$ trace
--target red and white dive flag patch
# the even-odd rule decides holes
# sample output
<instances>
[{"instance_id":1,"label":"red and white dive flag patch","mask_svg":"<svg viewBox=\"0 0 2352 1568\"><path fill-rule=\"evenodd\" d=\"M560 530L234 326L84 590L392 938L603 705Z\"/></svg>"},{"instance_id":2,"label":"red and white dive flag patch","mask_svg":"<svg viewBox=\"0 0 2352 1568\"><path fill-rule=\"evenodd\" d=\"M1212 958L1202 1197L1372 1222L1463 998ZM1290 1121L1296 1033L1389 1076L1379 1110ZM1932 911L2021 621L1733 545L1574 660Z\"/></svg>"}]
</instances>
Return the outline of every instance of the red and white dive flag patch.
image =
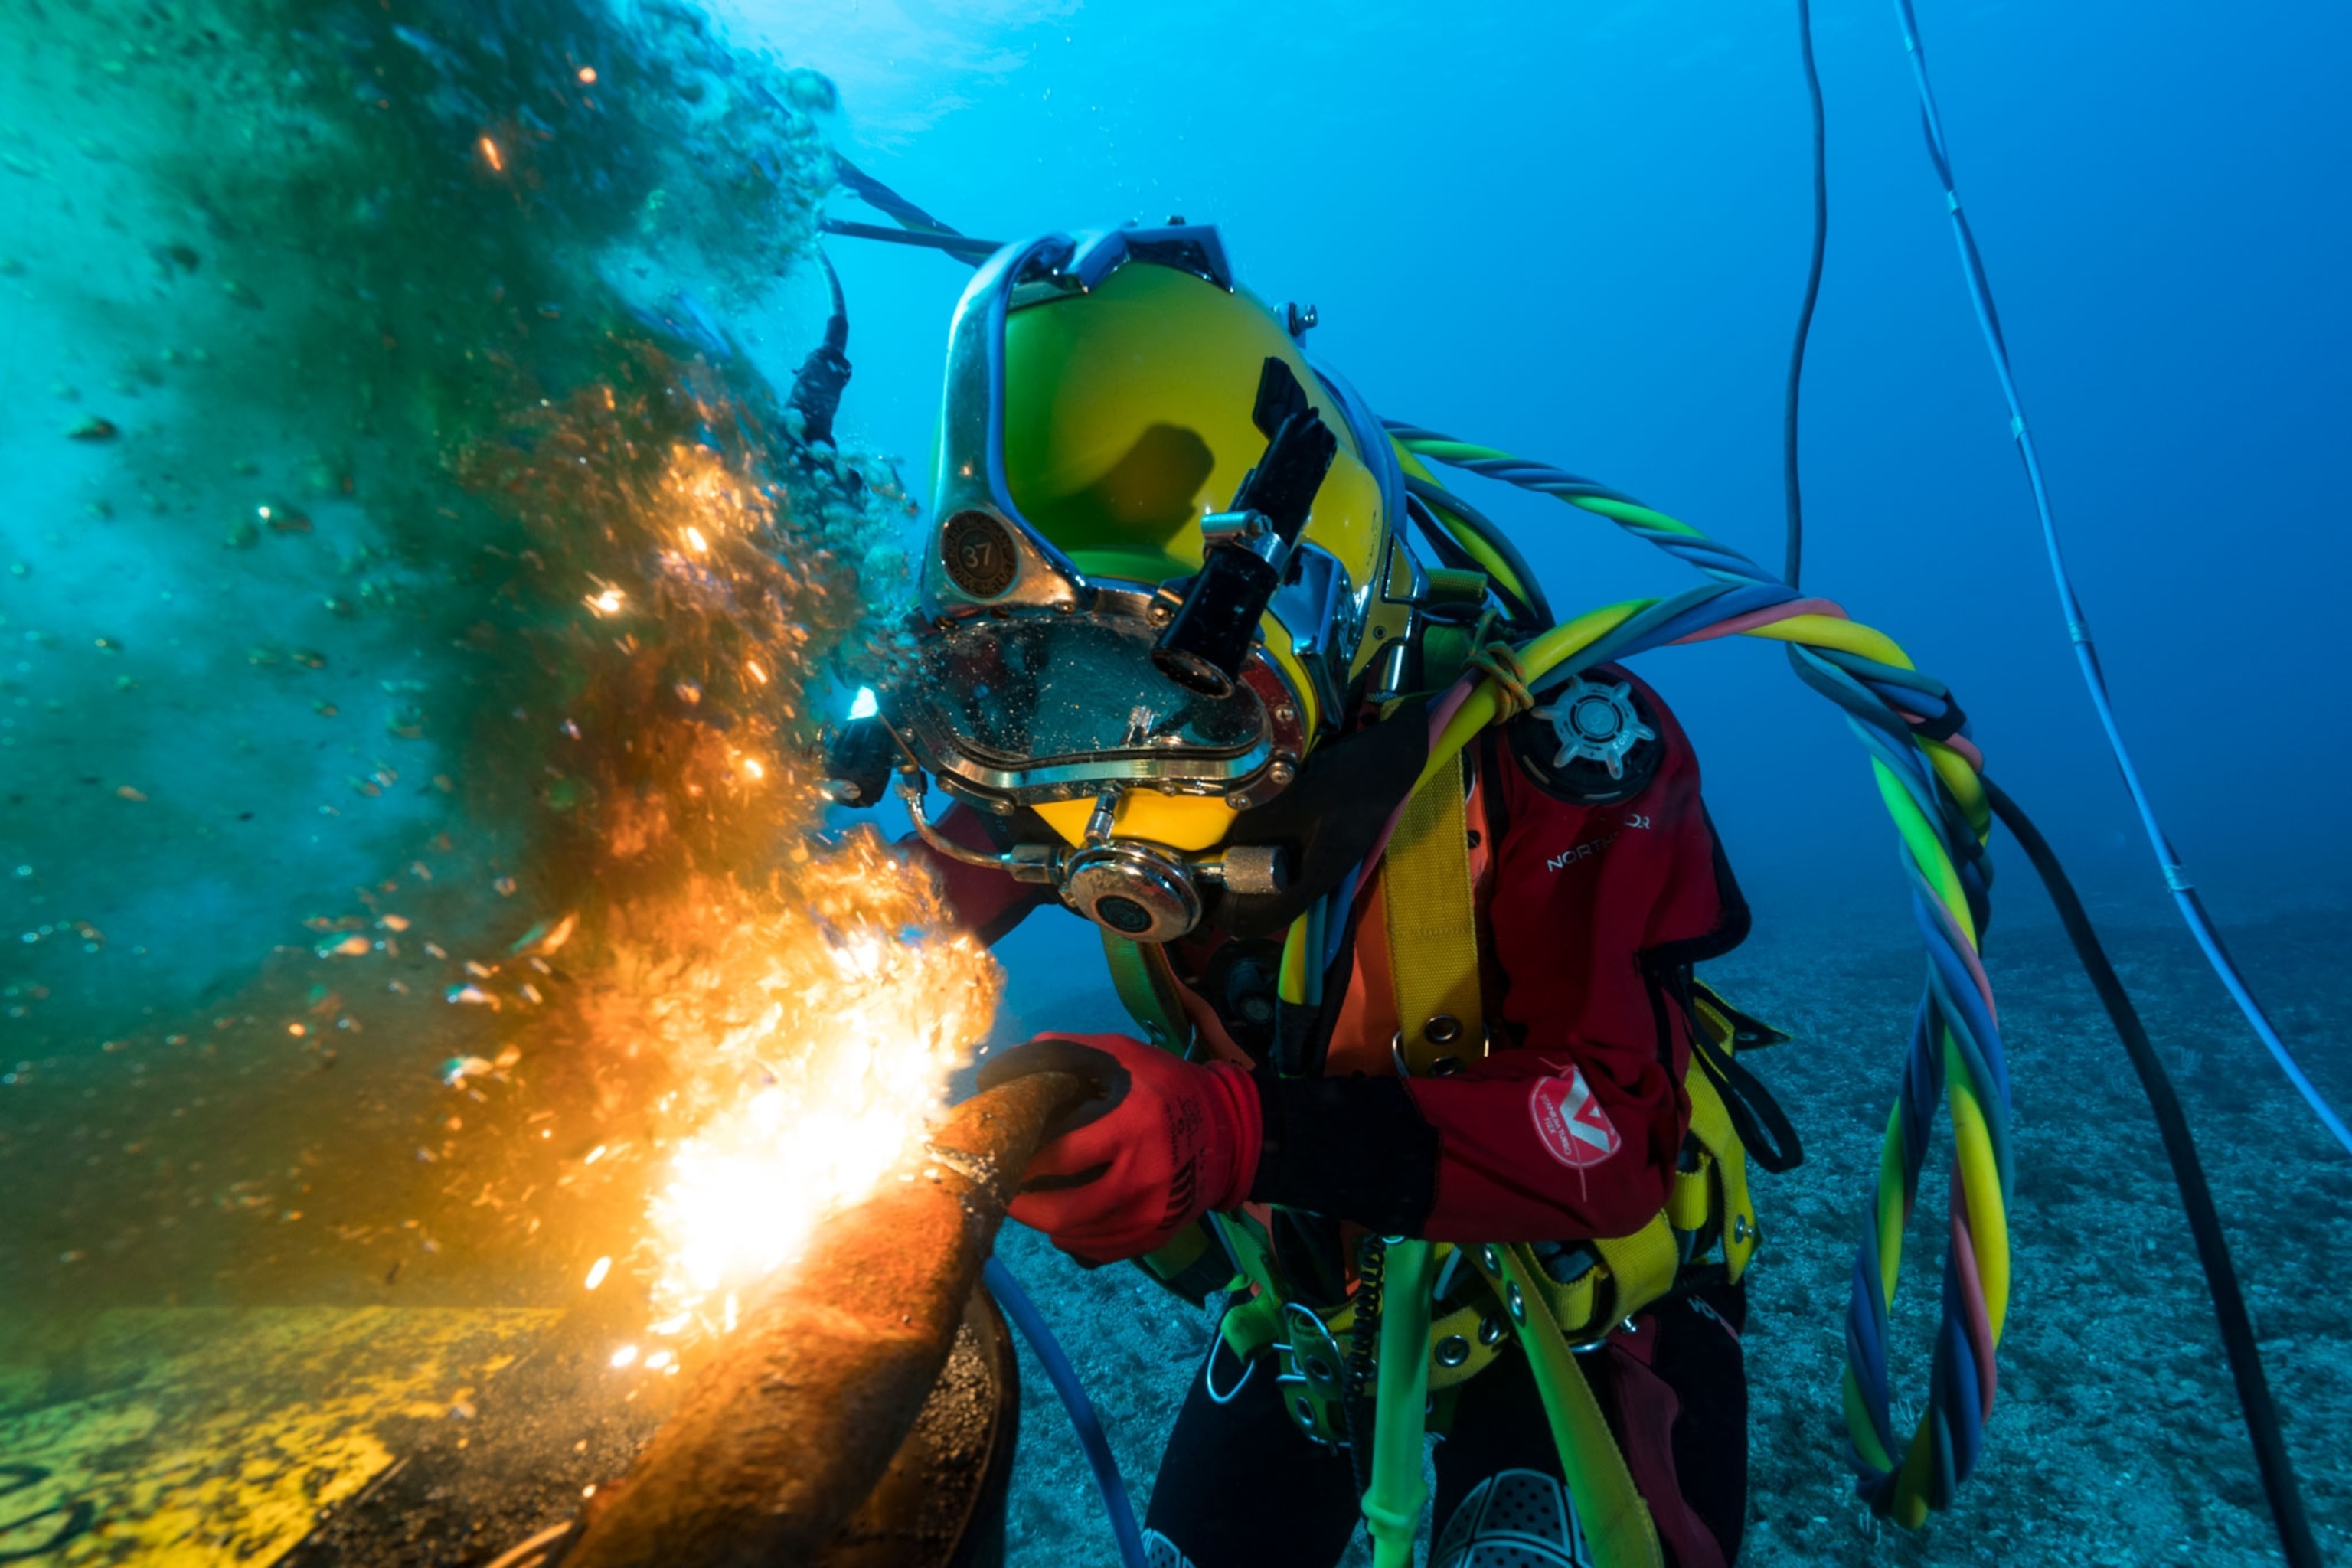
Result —
<instances>
[{"instance_id":1,"label":"red and white dive flag patch","mask_svg":"<svg viewBox=\"0 0 2352 1568\"><path fill-rule=\"evenodd\" d=\"M1562 1164L1580 1170L1599 1164L1616 1152L1622 1144L1621 1135L1591 1091L1580 1069L1572 1066L1567 1075L1535 1079L1529 1097L1529 1110L1538 1135L1548 1152Z\"/></svg>"}]
</instances>

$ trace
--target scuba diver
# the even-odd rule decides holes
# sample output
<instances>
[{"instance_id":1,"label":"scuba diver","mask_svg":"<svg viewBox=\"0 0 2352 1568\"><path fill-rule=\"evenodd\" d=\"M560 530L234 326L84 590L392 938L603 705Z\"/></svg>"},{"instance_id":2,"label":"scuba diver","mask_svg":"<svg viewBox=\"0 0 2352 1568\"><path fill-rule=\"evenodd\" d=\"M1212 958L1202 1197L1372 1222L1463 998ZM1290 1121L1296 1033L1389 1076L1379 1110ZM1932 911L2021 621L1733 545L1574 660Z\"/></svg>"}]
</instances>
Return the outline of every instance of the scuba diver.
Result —
<instances>
[{"instance_id":1,"label":"scuba diver","mask_svg":"<svg viewBox=\"0 0 2352 1568\"><path fill-rule=\"evenodd\" d=\"M1511 648L1550 623L1541 591L1498 532L1434 485L1345 384L1302 353L1311 310L1272 310L1236 285L1213 227L1171 224L1006 247L978 270L950 330L933 526L906 660L835 754L843 798L870 805L891 765L957 921L991 943L1050 903L1091 919L1139 1036L1047 1034L982 1062L983 1088L1042 1069L1072 1072L1090 1088L1034 1158L1011 1212L1087 1268L1131 1258L1191 1301L1232 1293L1160 1464L1145 1523L1153 1568L1333 1563L1362 1518L1391 1561L1408 1561L1422 1504L1423 1426L1436 1434L1433 1568L1634 1561L1721 1568L1738 1554L1747 1491L1744 1271L1759 1240L1745 1170L1793 1163L1794 1138L1735 1054L1781 1038L1696 980L1692 966L1742 942L1749 914L1702 801L1696 755L1659 694L1612 664L1528 677ZM1455 755L1432 749L1471 674L1494 679L1501 712Z\"/></svg>"}]
</instances>

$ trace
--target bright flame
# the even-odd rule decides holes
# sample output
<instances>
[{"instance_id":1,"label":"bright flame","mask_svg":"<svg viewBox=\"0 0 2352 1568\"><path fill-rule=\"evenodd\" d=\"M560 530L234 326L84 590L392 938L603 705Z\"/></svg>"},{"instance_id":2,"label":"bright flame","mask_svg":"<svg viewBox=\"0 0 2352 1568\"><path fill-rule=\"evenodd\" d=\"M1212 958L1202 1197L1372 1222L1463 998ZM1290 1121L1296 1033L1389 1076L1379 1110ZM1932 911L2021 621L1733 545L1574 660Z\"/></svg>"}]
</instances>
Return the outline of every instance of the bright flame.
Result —
<instances>
[{"instance_id":1,"label":"bright flame","mask_svg":"<svg viewBox=\"0 0 2352 1568\"><path fill-rule=\"evenodd\" d=\"M651 1187L647 1273L655 1284L637 1346L662 1345L671 1358L703 1338L730 1331L825 1224L897 1173L916 1169L950 1074L986 1034L1000 984L994 960L948 921L929 875L908 863L871 827L835 838L821 835L826 801L811 773L782 762L815 739L804 705L810 680L829 680L829 650L849 622L842 594L855 591L824 550L778 550L784 521L774 486L753 481L724 452L701 442L677 442L649 508L644 578L586 578L587 606L599 616L626 611L675 633L651 689L677 743L655 781L670 798L616 803L607 815L614 856L684 853L708 868L637 900L594 954L608 984L582 993L582 1026L659 1069L657 1098L640 1108L653 1148L614 1141L590 1155L597 1177L617 1184L647 1171ZM676 1372L660 1350L630 1363L656 1372ZM713 788L723 781L765 781L755 790Z\"/></svg>"},{"instance_id":2,"label":"bright flame","mask_svg":"<svg viewBox=\"0 0 2352 1568\"><path fill-rule=\"evenodd\" d=\"M730 1329L739 1314L737 1298L803 1253L818 1226L919 1152L928 1125L942 1106L947 1079L989 1026L1000 985L996 964L972 939L926 931L939 917L927 880L895 857L877 835L863 831L799 874L795 903L738 928L708 971L672 989L668 1028L716 1026L699 1051L672 1051L670 1059L693 1079L677 1108L699 1126L677 1146L652 1210L664 1266L653 1297L656 1321L688 1316L705 1332Z\"/></svg>"},{"instance_id":3,"label":"bright flame","mask_svg":"<svg viewBox=\"0 0 2352 1568\"><path fill-rule=\"evenodd\" d=\"M861 687L855 696L848 716L852 721L860 720L875 716L878 713L878 700L872 687Z\"/></svg>"}]
</instances>

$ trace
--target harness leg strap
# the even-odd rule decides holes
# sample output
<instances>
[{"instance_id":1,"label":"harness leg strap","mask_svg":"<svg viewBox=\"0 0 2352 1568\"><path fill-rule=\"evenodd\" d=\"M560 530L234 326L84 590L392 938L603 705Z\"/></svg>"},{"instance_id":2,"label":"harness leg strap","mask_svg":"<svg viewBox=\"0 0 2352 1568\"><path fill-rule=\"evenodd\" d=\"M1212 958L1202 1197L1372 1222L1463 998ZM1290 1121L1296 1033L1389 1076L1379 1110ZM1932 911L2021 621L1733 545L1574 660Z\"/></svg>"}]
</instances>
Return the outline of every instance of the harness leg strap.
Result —
<instances>
[{"instance_id":1,"label":"harness leg strap","mask_svg":"<svg viewBox=\"0 0 2352 1568\"><path fill-rule=\"evenodd\" d=\"M1663 1568L1663 1556L1654 1525L1583 1373L1528 1270L1522 1247L1494 1248L1501 1275L1488 1274L1489 1282L1505 1300L1517 1324L1588 1542L1594 1568Z\"/></svg>"}]
</instances>

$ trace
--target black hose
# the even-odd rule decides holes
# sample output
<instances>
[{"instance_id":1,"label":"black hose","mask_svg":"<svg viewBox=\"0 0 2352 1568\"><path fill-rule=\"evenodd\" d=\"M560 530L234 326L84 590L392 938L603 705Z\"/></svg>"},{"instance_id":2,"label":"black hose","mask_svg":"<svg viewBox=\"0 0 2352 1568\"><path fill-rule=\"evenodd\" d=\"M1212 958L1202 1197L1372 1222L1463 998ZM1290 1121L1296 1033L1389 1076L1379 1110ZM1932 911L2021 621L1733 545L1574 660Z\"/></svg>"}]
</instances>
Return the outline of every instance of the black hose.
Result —
<instances>
[{"instance_id":1,"label":"black hose","mask_svg":"<svg viewBox=\"0 0 2352 1568\"><path fill-rule=\"evenodd\" d=\"M904 228L937 236L961 237L961 232L925 211L835 152L834 155L837 178L859 198L900 224Z\"/></svg>"},{"instance_id":2,"label":"black hose","mask_svg":"<svg viewBox=\"0 0 2352 1568\"><path fill-rule=\"evenodd\" d=\"M1507 596L1507 605L1516 614L1523 610L1532 629L1545 629L1558 624L1540 583L1506 531L1439 483L1408 474L1404 481L1410 496L1427 506L1453 516L1486 545L1518 579L1524 594Z\"/></svg>"},{"instance_id":3,"label":"black hose","mask_svg":"<svg viewBox=\"0 0 2352 1568\"><path fill-rule=\"evenodd\" d=\"M817 255L828 282L831 308L824 340L803 360L785 405L801 413L803 423L800 439L804 444L833 441L835 418L853 370L845 353L849 325L841 285L829 258L820 249Z\"/></svg>"},{"instance_id":4,"label":"black hose","mask_svg":"<svg viewBox=\"0 0 2352 1568\"><path fill-rule=\"evenodd\" d=\"M826 217L820 220L819 228L824 233L939 251L970 266L976 266L1003 247L997 242L949 233L894 229L880 226Z\"/></svg>"},{"instance_id":5,"label":"black hose","mask_svg":"<svg viewBox=\"0 0 2352 1568\"><path fill-rule=\"evenodd\" d=\"M1790 351L1784 401L1783 456L1786 526L1783 579L1792 588L1799 586L1803 542L1799 459L1800 399L1803 365L1824 263L1828 223L1825 153L1825 113L1814 54L1809 0L1796 0L1802 68L1810 100L1812 131L1813 228L1808 276Z\"/></svg>"},{"instance_id":6,"label":"black hose","mask_svg":"<svg viewBox=\"0 0 2352 1568\"><path fill-rule=\"evenodd\" d=\"M2047 842L2014 800L1989 778L1983 784L1991 807L2030 858L2053 900L2076 954L2115 1026L2150 1103L2201 1263L2247 1428L2286 1560L2294 1568L2318 1568L2322 1562L2282 1433L2277 1410L2256 1347L2253 1329L2211 1194L2177 1093L2070 880Z\"/></svg>"},{"instance_id":7,"label":"black hose","mask_svg":"<svg viewBox=\"0 0 2352 1568\"><path fill-rule=\"evenodd\" d=\"M817 253L828 284L829 315L823 343L836 353L845 354L848 338L848 323L845 294L837 272L821 247Z\"/></svg>"}]
</instances>

